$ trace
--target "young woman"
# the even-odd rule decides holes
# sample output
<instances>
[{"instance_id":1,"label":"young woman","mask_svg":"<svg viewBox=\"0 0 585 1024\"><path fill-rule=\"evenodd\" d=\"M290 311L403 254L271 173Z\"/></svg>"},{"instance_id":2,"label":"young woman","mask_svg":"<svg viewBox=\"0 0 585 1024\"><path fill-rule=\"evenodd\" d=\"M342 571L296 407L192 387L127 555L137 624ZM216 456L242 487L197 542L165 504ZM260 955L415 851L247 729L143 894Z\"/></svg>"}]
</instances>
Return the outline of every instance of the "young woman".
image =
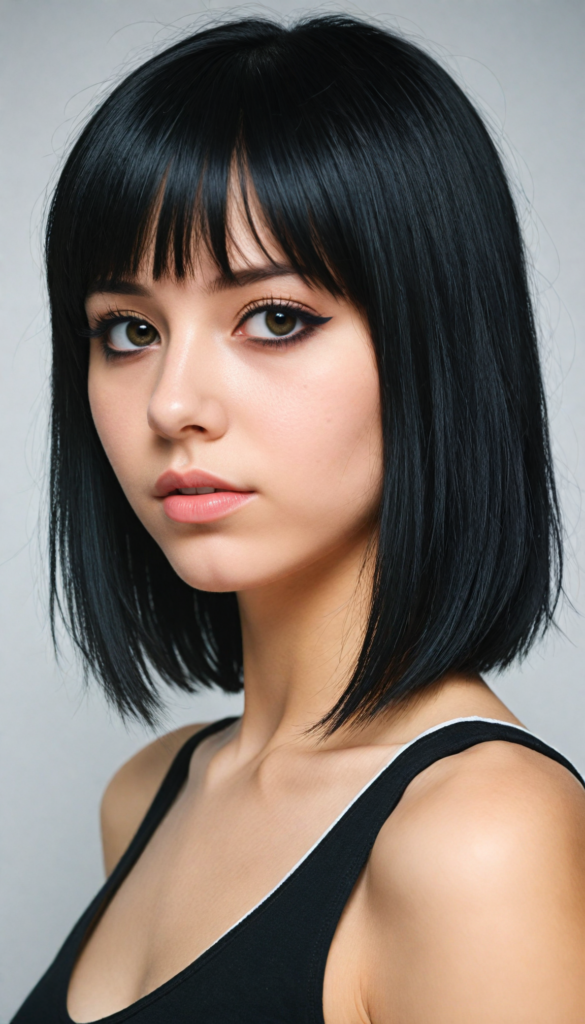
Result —
<instances>
[{"instance_id":1,"label":"young woman","mask_svg":"<svg viewBox=\"0 0 585 1024\"><path fill-rule=\"evenodd\" d=\"M583 1024L585 1012L585 791L571 764L525 730L480 676L523 655L550 624L560 589L560 533L536 340L517 219L499 157L477 113L444 70L409 42L348 17L308 19L288 29L262 19L232 22L189 37L132 73L93 116L66 161L48 224L47 263L54 331L52 516L53 595L85 660L122 713L154 719L161 681L192 691L198 683L246 692L243 718L183 728L149 745L118 772L103 798L103 833L108 879L15 1019L15 1024L101 1021L140 1024Z\"/></svg>"}]
</instances>

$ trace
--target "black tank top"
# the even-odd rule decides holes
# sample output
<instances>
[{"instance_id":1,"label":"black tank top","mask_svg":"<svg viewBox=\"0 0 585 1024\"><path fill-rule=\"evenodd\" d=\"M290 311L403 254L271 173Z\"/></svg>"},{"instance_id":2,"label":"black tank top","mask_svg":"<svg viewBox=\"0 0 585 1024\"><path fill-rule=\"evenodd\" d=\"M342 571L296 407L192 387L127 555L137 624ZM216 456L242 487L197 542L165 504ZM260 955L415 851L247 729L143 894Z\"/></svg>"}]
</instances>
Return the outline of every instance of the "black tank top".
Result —
<instances>
[{"instance_id":1,"label":"black tank top","mask_svg":"<svg viewBox=\"0 0 585 1024\"><path fill-rule=\"evenodd\" d=\"M99 1020L112 1024L129 1020L134 1024L323 1024L322 993L327 955L341 915L380 830L414 777L436 761L492 739L518 743L556 760L585 784L569 760L522 728L499 722L475 717L449 722L427 731L401 749L363 789L294 869L255 907L185 969L131 1006ZM68 985L76 958L89 928L133 866L185 782L192 752L205 737L226 727L236 719L225 719L193 735L178 752L136 835L118 865L72 931L52 964L13 1019L14 1024L72 1024L66 1006Z\"/></svg>"}]
</instances>

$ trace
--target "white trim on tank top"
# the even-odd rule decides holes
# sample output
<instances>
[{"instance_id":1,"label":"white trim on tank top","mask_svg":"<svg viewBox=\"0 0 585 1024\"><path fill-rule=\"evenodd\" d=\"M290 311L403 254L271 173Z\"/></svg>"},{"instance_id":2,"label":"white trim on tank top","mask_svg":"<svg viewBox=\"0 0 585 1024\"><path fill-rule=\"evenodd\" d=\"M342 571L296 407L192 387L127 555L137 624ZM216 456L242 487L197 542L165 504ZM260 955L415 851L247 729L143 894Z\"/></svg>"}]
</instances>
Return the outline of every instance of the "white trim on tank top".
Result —
<instances>
[{"instance_id":1,"label":"white trim on tank top","mask_svg":"<svg viewBox=\"0 0 585 1024\"><path fill-rule=\"evenodd\" d=\"M400 747L393 755L359 791L309 849L271 890L259 901L197 956L197 960L220 942L257 910L293 876L302 865L322 843L329 834L345 816L361 797L392 764L392 763L410 747L424 737L452 725L467 722L482 722L507 726L539 738L524 727L511 722L479 716L468 716L449 720L425 730Z\"/></svg>"}]
</instances>

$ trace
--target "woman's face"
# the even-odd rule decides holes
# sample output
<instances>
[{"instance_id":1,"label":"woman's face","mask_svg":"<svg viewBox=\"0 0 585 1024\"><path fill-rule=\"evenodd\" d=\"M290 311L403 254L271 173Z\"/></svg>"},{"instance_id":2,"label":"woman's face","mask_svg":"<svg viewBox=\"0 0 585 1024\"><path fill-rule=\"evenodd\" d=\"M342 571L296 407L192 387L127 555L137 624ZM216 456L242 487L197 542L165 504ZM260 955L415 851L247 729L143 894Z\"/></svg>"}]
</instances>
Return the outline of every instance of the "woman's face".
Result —
<instances>
[{"instance_id":1,"label":"woman's face","mask_svg":"<svg viewBox=\"0 0 585 1024\"><path fill-rule=\"evenodd\" d=\"M237 284L228 284L205 254L191 277L180 282L168 277L155 281L147 269L132 280L108 283L107 290L89 294L86 305L90 327L101 329L112 316L121 318L104 335L91 338L89 397L95 425L117 477L134 511L184 581L196 588L211 591L243 591L285 578L340 550L364 544L372 529L380 497L382 464L378 374L372 344L364 321L349 303L303 281L283 264L274 269L244 227L232 230ZM282 256L267 243L271 257L280 263Z\"/></svg>"}]
</instances>

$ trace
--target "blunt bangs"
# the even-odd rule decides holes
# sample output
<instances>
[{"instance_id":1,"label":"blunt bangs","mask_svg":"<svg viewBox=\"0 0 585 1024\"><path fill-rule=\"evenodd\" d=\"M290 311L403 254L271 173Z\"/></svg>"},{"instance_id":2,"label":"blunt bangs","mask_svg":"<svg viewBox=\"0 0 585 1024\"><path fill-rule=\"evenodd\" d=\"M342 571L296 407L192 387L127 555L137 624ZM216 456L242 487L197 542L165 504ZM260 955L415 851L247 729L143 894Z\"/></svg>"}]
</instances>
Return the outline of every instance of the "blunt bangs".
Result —
<instances>
[{"instance_id":1,"label":"blunt bangs","mask_svg":"<svg viewBox=\"0 0 585 1024\"><path fill-rule=\"evenodd\" d=\"M46 254L54 343L51 490L51 564L52 616L59 610L86 662L119 710L152 721L161 703L159 680L189 690L212 684L233 692L242 688L241 636L235 595L196 592L180 580L132 512L109 465L93 425L87 393L88 343L82 338L86 292L102 280L131 278L150 259L154 276L188 276L203 245L227 279L231 278L230 210L238 190L250 229L261 246L258 220L296 273L353 302L367 317L379 368L384 446L384 477L370 618L353 679L324 722L330 729L377 713L453 672L476 673L506 666L523 655L551 623L561 589L562 545L536 336L518 221L500 158L478 114L455 82L432 58L407 41L352 17L307 18L288 28L260 18L235 21L190 36L146 63L122 82L92 117L77 141L60 176L48 219Z\"/></svg>"}]
</instances>

